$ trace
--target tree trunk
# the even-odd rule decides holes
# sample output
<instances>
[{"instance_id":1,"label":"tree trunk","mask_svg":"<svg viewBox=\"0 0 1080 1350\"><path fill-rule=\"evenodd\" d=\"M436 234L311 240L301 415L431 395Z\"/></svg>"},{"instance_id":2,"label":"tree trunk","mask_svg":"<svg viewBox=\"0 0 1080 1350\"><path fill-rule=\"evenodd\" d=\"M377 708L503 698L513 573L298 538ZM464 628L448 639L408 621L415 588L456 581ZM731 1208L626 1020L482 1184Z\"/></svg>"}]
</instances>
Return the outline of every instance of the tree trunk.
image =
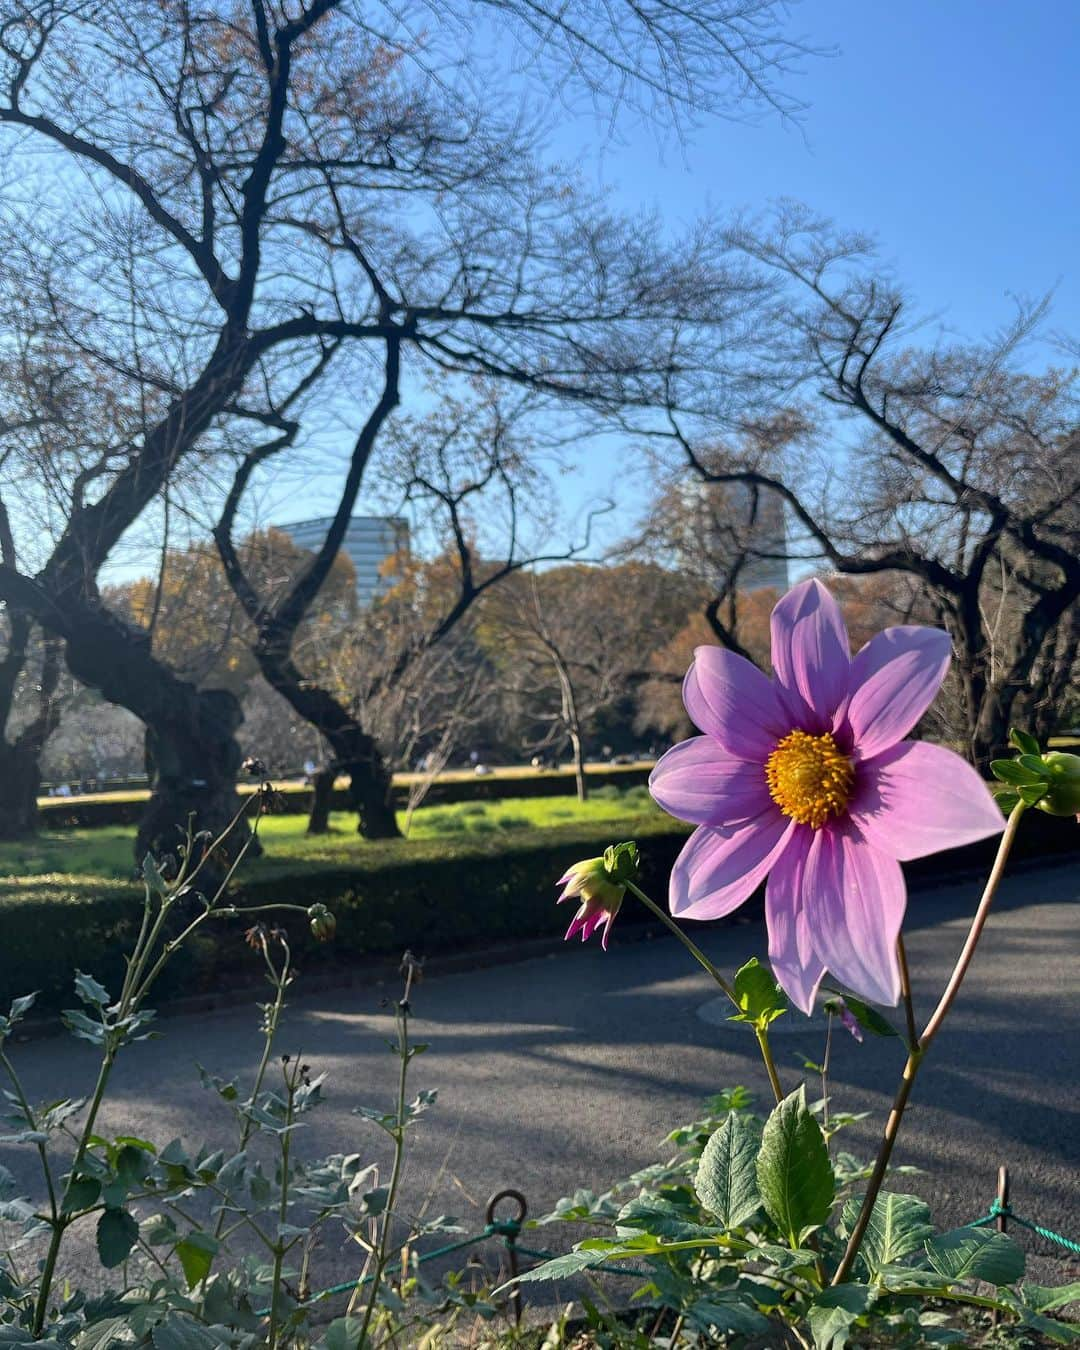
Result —
<instances>
[{"instance_id":1,"label":"tree trunk","mask_svg":"<svg viewBox=\"0 0 1080 1350\"><path fill-rule=\"evenodd\" d=\"M0 839L9 840L23 838L34 834L37 827L37 799L41 782L39 746L29 746L21 740L12 745L0 740Z\"/></svg>"},{"instance_id":2,"label":"tree trunk","mask_svg":"<svg viewBox=\"0 0 1080 1350\"><path fill-rule=\"evenodd\" d=\"M160 856L174 851L192 821L195 831L208 831L215 837L222 833L240 810L241 801L235 787L241 766L241 754L235 735L243 719L238 700L227 690L200 691L178 680L163 698L144 697L141 715L147 725L148 756L152 766L151 796L138 829L135 846L137 864L148 851ZM234 858L251 833L243 823L237 826L225 847L227 857ZM261 850L256 839L248 848L248 856L256 856Z\"/></svg>"},{"instance_id":3,"label":"tree trunk","mask_svg":"<svg viewBox=\"0 0 1080 1350\"><path fill-rule=\"evenodd\" d=\"M65 604L62 627L70 673L109 700L132 711L147 727L147 751L151 766L151 795L136 835L135 858L138 867L147 851L162 856L175 852L191 820L196 830L207 830L216 838L237 815L241 804L236 788L243 758L235 735L244 719L238 699L227 690L201 690L181 679L152 655L146 635L125 625L96 602ZM238 823L224 846L226 857L235 857L251 833L244 821ZM255 857L261 850L256 839L247 850Z\"/></svg>"},{"instance_id":4,"label":"tree trunk","mask_svg":"<svg viewBox=\"0 0 1080 1350\"><path fill-rule=\"evenodd\" d=\"M577 799L581 802L587 801L588 791L582 740L576 728L571 730L570 736L573 752L577 793Z\"/></svg>"},{"instance_id":5,"label":"tree trunk","mask_svg":"<svg viewBox=\"0 0 1080 1350\"><path fill-rule=\"evenodd\" d=\"M312 801L306 833L310 835L323 835L328 832L334 785L338 771L336 764L316 772L312 779Z\"/></svg>"},{"instance_id":6,"label":"tree trunk","mask_svg":"<svg viewBox=\"0 0 1080 1350\"><path fill-rule=\"evenodd\" d=\"M397 822L393 799L392 776L373 739L354 721L350 726L340 729L327 737L334 752L339 772L349 775L349 800L358 817L357 832L367 839L402 838Z\"/></svg>"},{"instance_id":7,"label":"tree trunk","mask_svg":"<svg viewBox=\"0 0 1080 1350\"><path fill-rule=\"evenodd\" d=\"M398 838L402 835L397 824L392 795L392 776L375 742L355 716L328 691L302 675L287 650L261 643L255 649L262 674L274 690L283 696L298 715L313 726L330 747L335 772L349 777L349 807L357 812L359 834L370 839Z\"/></svg>"}]
</instances>

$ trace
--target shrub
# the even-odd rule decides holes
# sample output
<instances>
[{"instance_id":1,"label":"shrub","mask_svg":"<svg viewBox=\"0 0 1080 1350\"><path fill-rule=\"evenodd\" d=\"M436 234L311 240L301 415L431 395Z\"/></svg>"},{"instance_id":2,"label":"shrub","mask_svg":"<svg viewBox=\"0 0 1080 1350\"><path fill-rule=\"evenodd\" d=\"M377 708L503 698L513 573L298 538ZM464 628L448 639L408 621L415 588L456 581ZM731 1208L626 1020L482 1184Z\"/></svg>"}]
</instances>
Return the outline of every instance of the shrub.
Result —
<instances>
[{"instance_id":1,"label":"shrub","mask_svg":"<svg viewBox=\"0 0 1080 1350\"><path fill-rule=\"evenodd\" d=\"M470 819L471 828L435 838L365 843L346 867L315 867L286 859L262 859L255 875L235 882L230 895L236 905L262 904L286 891L298 904L325 903L339 916L339 933L332 957L324 946L306 953L306 965L395 952L408 945L420 954L451 952L475 942L556 936L566 929L566 915L553 905L555 878L580 857L598 854L621 833L616 827L577 824L534 830L500 828L485 818ZM109 983L123 967L119 953L133 942L140 909L136 885L101 886L95 880L48 875L0 885L0 911L5 939L0 951L0 1002L31 989L41 990L40 1006L58 1007L75 965ZM208 939L186 948L169 970L161 995L209 987L239 963L235 945ZM689 829L657 813L655 819L634 821L632 831L642 848L651 893L664 895L670 870ZM1014 858L1050 859L1076 853L1077 834L1074 822L1031 812L1014 850ZM943 878L985 869L992 852L992 841L925 858L904 866L910 879Z\"/></svg>"}]
</instances>

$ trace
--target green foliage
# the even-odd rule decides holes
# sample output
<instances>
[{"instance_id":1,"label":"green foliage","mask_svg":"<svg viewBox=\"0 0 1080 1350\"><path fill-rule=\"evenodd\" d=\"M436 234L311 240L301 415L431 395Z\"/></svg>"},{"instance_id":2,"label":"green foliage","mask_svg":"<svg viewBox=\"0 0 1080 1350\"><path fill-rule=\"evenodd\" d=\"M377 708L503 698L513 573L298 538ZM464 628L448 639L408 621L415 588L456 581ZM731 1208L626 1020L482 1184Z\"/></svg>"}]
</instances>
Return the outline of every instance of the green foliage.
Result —
<instances>
[{"instance_id":1,"label":"green foliage","mask_svg":"<svg viewBox=\"0 0 1080 1350\"><path fill-rule=\"evenodd\" d=\"M1024 1273L1025 1261L1023 1249L1007 1234L978 1228L964 1227L928 1239L924 1246L932 1267L950 1283L966 1279L976 1279L1000 1286L1016 1283Z\"/></svg>"},{"instance_id":2,"label":"green foliage","mask_svg":"<svg viewBox=\"0 0 1080 1350\"><path fill-rule=\"evenodd\" d=\"M733 985L740 1011L728 1020L739 1022L747 1022L763 1029L788 1010L787 996L774 979L770 971L755 958L751 959L736 972Z\"/></svg>"},{"instance_id":3,"label":"green foliage","mask_svg":"<svg viewBox=\"0 0 1080 1350\"><path fill-rule=\"evenodd\" d=\"M877 1196L860 1251L860 1259L872 1277L876 1278L885 1268L900 1262L912 1253L921 1249L925 1240L934 1234L929 1206L913 1195L882 1191ZM841 1227L846 1234L851 1234L862 1206L863 1196L855 1195L847 1200L842 1210Z\"/></svg>"},{"instance_id":4,"label":"green foliage","mask_svg":"<svg viewBox=\"0 0 1080 1350\"><path fill-rule=\"evenodd\" d=\"M110 1269L123 1263L128 1257L139 1235L139 1227L134 1218L126 1210L106 1208L100 1216L96 1231L96 1243L100 1261L105 1268Z\"/></svg>"},{"instance_id":5,"label":"green foliage","mask_svg":"<svg viewBox=\"0 0 1080 1350\"><path fill-rule=\"evenodd\" d=\"M757 1185L756 1163L761 1133L746 1116L732 1112L706 1144L699 1163L695 1183L698 1198L726 1229L739 1228L751 1220L760 1208L761 1200Z\"/></svg>"},{"instance_id":6,"label":"green foliage","mask_svg":"<svg viewBox=\"0 0 1080 1350\"><path fill-rule=\"evenodd\" d=\"M325 946L290 920L285 923L296 951L304 954L305 969L325 969L330 963L403 950L449 952L474 942L561 935L566 918L555 905L555 880L575 861L607 847L611 833L595 834L593 825L577 826L435 840L351 841L345 862L333 867L314 867L268 858L247 872L229 889L229 901L240 907L276 902L284 894L299 906L325 905L337 919L334 944ZM0 953L0 1001L38 987L41 1007L58 1009L76 965L106 988L120 988L124 974L123 953L134 941L142 915L137 886L114 886L89 895L47 877L0 887L0 916L5 938ZM223 987L241 970L250 969L250 953L240 939L239 925L223 939L220 931L187 944L171 961L161 988L163 996ZM658 814L654 820L634 822L643 857L645 885L661 889L686 836L685 830ZM635 905L626 909L619 923L643 918Z\"/></svg>"},{"instance_id":7,"label":"green foliage","mask_svg":"<svg viewBox=\"0 0 1080 1350\"><path fill-rule=\"evenodd\" d=\"M758 1188L767 1211L793 1249L799 1248L805 1236L828 1219L835 1193L835 1180L821 1128L806 1106L805 1088L800 1087L777 1105L765 1124L757 1166Z\"/></svg>"}]
</instances>

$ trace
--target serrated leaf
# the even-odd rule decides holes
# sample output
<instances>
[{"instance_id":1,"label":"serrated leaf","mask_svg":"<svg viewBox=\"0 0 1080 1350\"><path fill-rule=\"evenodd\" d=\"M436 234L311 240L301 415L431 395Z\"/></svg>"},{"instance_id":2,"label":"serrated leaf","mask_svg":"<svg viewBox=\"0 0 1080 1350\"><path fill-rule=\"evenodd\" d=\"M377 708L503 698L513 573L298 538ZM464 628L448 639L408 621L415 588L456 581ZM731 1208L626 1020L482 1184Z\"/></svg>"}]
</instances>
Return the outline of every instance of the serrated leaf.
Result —
<instances>
[{"instance_id":1,"label":"serrated leaf","mask_svg":"<svg viewBox=\"0 0 1080 1350\"><path fill-rule=\"evenodd\" d=\"M110 996L107 990L91 976L81 971L76 973L74 984L75 990L80 1000L90 1006L102 1008L110 1003Z\"/></svg>"},{"instance_id":2,"label":"serrated leaf","mask_svg":"<svg viewBox=\"0 0 1080 1350\"><path fill-rule=\"evenodd\" d=\"M213 1259L219 1249L220 1245L211 1235L195 1230L186 1235L183 1241L175 1245L174 1251L181 1264L188 1287L193 1288L209 1274Z\"/></svg>"},{"instance_id":3,"label":"serrated leaf","mask_svg":"<svg viewBox=\"0 0 1080 1350\"><path fill-rule=\"evenodd\" d=\"M198 1323L191 1319L183 1317L171 1311L163 1320L153 1327L150 1334L155 1350L217 1350L220 1342Z\"/></svg>"},{"instance_id":4,"label":"serrated leaf","mask_svg":"<svg viewBox=\"0 0 1080 1350\"><path fill-rule=\"evenodd\" d=\"M614 1243L604 1243L596 1247L580 1248L548 1261L518 1276L518 1282L538 1282L564 1279L588 1269L602 1265L619 1246Z\"/></svg>"},{"instance_id":5,"label":"serrated leaf","mask_svg":"<svg viewBox=\"0 0 1080 1350\"><path fill-rule=\"evenodd\" d=\"M934 1234L929 1207L914 1195L880 1192L876 1200L860 1249L860 1256L875 1279L884 1267L898 1263L913 1252L921 1249L925 1241ZM863 1195L849 1197L844 1206L841 1221L845 1232L851 1233L857 1221L863 1200Z\"/></svg>"},{"instance_id":6,"label":"serrated leaf","mask_svg":"<svg viewBox=\"0 0 1080 1350\"><path fill-rule=\"evenodd\" d=\"M331 1322L323 1338L318 1342L319 1350L355 1350L360 1341L363 1324L363 1318L344 1317Z\"/></svg>"},{"instance_id":7,"label":"serrated leaf","mask_svg":"<svg viewBox=\"0 0 1080 1350\"><path fill-rule=\"evenodd\" d=\"M786 996L775 980L770 971L754 957L736 972L733 982L733 989L741 1011L728 1020L744 1021L766 1025L786 1011L788 1005Z\"/></svg>"},{"instance_id":8,"label":"serrated leaf","mask_svg":"<svg viewBox=\"0 0 1080 1350\"><path fill-rule=\"evenodd\" d=\"M100 1023L94 1022L84 1013L79 1010L71 1009L62 1010L61 1017L62 1022L75 1037L87 1040L96 1045L103 1045L105 1037L105 1029Z\"/></svg>"},{"instance_id":9,"label":"serrated leaf","mask_svg":"<svg viewBox=\"0 0 1080 1350\"><path fill-rule=\"evenodd\" d=\"M1018 1291L1023 1304L1041 1314L1074 1302L1080 1302L1080 1282L1073 1282L1062 1286L1042 1286L1031 1283L1023 1283Z\"/></svg>"},{"instance_id":10,"label":"serrated leaf","mask_svg":"<svg viewBox=\"0 0 1080 1350\"><path fill-rule=\"evenodd\" d=\"M1025 1259L1023 1249L1007 1234L964 1226L926 1241L925 1249L931 1264L937 1272L951 1282L967 1279L978 1279L1000 1286L1015 1283L1024 1273Z\"/></svg>"},{"instance_id":11,"label":"serrated leaf","mask_svg":"<svg viewBox=\"0 0 1080 1350\"><path fill-rule=\"evenodd\" d=\"M122 1264L127 1258L139 1235L138 1225L132 1215L122 1209L106 1209L101 1215L97 1224L96 1239L99 1258L105 1268L110 1269Z\"/></svg>"},{"instance_id":12,"label":"serrated leaf","mask_svg":"<svg viewBox=\"0 0 1080 1350\"><path fill-rule=\"evenodd\" d=\"M17 997L12 1002L8 1016L8 1020L12 1025L21 1020L33 1006L37 997L36 991L27 995Z\"/></svg>"},{"instance_id":13,"label":"serrated leaf","mask_svg":"<svg viewBox=\"0 0 1080 1350\"><path fill-rule=\"evenodd\" d=\"M760 1208L761 1200L757 1182L756 1163L760 1138L755 1126L743 1116L734 1113L729 1115L708 1140L698 1165L695 1188L701 1203L728 1229L740 1227L748 1222Z\"/></svg>"},{"instance_id":14,"label":"serrated leaf","mask_svg":"<svg viewBox=\"0 0 1080 1350\"><path fill-rule=\"evenodd\" d=\"M824 1290L814 1301L808 1312L808 1320L814 1340L815 1350L845 1350L851 1329L861 1315L867 1311L873 1299L873 1291L864 1285L852 1284L843 1284Z\"/></svg>"},{"instance_id":15,"label":"serrated leaf","mask_svg":"<svg viewBox=\"0 0 1080 1350\"><path fill-rule=\"evenodd\" d=\"M707 1226L696 1222L686 1209L661 1196L651 1195L642 1195L628 1202L619 1212L616 1221L620 1231L627 1228L645 1233L651 1237L666 1241L686 1241L716 1235L720 1230L715 1226Z\"/></svg>"},{"instance_id":16,"label":"serrated leaf","mask_svg":"<svg viewBox=\"0 0 1080 1350\"><path fill-rule=\"evenodd\" d=\"M62 1211L68 1214L89 1208L96 1203L101 1193L101 1187L100 1182L92 1178L80 1178L71 1182L63 1201Z\"/></svg>"},{"instance_id":17,"label":"serrated leaf","mask_svg":"<svg viewBox=\"0 0 1080 1350\"><path fill-rule=\"evenodd\" d=\"M690 1321L714 1333L710 1339L715 1340L715 1335L749 1337L759 1337L767 1334L773 1329L768 1319L755 1309L738 1302L727 1303L712 1299L703 1299L690 1306L685 1315Z\"/></svg>"},{"instance_id":18,"label":"serrated leaf","mask_svg":"<svg viewBox=\"0 0 1080 1350\"><path fill-rule=\"evenodd\" d=\"M767 1212L787 1238L792 1248L798 1247L805 1232L824 1223L829 1215L835 1193L835 1181L824 1138L819 1125L806 1107L804 1087L800 1087L774 1108L765 1125L756 1166L758 1188Z\"/></svg>"}]
</instances>

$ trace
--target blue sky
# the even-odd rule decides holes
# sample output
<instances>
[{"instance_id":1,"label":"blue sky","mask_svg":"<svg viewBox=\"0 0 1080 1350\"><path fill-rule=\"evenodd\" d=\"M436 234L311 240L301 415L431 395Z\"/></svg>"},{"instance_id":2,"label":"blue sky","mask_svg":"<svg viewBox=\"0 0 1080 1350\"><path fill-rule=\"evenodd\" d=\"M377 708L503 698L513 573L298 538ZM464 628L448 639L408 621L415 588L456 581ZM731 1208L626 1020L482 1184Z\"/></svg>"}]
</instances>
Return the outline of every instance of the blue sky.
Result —
<instances>
[{"instance_id":1,"label":"blue sky","mask_svg":"<svg viewBox=\"0 0 1080 1350\"><path fill-rule=\"evenodd\" d=\"M784 195L798 198L850 227L872 231L927 307L942 311L963 331L994 327L1009 312L1009 292L1040 293L1057 286L1060 321L1080 303L1080 123L1076 100L1080 60L1080 7L1065 0L1038 0L1023 6L998 0L916 0L888 4L875 0L807 0L793 10L792 25L816 45L837 47L835 58L804 61L804 73L788 86L809 105L801 128L720 123L699 132L683 156L670 152L659 166L647 134L606 156L604 171L626 204L652 196L669 211L693 215L713 202L719 207L763 203Z\"/></svg>"},{"instance_id":2,"label":"blue sky","mask_svg":"<svg viewBox=\"0 0 1080 1350\"><path fill-rule=\"evenodd\" d=\"M1013 297L1055 293L1049 328L1076 332L1080 300L1080 118L1075 101L1080 62L1080 7L1063 0L1038 0L1023 6L996 0L907 0L805 0L792 11L791 28L815 47L836 48L832 58L807 58L786 87L809 106L797 127L766 118L754 125L720 121L698 129L687 144L658 146L656 136L645 129L623 132L620 144L599 145L589 175L628 209L655 204L671 222L688 221L709 210L762 209L783 196L801 200L844 227L869 232L920 309L962 338L991 334L1015 314ZM615 448L597 457L570 492L602 492L618 452ZM565 126L555 140L556 149L582 145L585 124ZM1045 346L1027 354L1036 365L1065 359Z\"/></svg>"}]
</instances>

